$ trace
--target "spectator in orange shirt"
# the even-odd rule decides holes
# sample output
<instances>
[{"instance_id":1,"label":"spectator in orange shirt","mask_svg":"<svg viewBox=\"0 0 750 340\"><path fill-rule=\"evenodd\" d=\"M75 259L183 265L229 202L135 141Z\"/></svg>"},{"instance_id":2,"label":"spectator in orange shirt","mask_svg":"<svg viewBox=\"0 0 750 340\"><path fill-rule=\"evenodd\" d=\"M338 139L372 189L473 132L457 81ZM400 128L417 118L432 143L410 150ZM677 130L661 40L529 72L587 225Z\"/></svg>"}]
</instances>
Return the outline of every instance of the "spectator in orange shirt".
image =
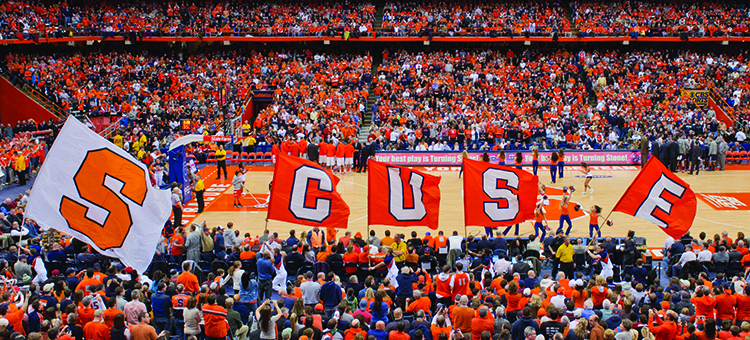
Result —
<instances>
[{"instance_id":1,"label":"spectator in orange shirt","mask_svg":"<svg viewBox=\"0 0 750 340\"><path fill-rule=\"evenodd\" d=\"M110 340L110 327L106 326L103 322L102 317L103 313L102 310L96 310L93 314L93 320L85 324L83 330L85 339L90 340Z\"/></svg>"},{"instance_id":2,"label":"spectator in orange shirt","mask_svg":"<svg viewBox=\"0 0 750 340\"><path fill-rule=\"evenodd\" d=\"M183 272L179 275L177 279L176 284L181 284L185 287L184 291L190 293L195 293L200 290L199 283L196 275L192 274L190 271L190 263L185 262L187 263L183 263Z\"/></svg>"},{"instance_id":3,"label":"spectator in orange shirt","mask_svg":"<svg viewBox=\"0 0 750 340\"><path fill-rule=\"evenodd\" d=\"M478 311L476 317L471 320L471 328L472 340L480 340L483 331L489 331L491 335L494 331L494 323L495 319L492 314L488 313L488 307L482 306Z\"/></svg>"},{"instance_id":4,"label":"spectator in orange shirt","mask_svg":"<svg viewBox=\"0 0 750 340\"><path fill-rule=\"evenodd\" d=\"M422 296L422 291L418 290L414 290L413 294L414 300L408 298L406 299L407 305L406 312L415 312L418 310L422 310L429 314L431 306L431 302L430 298L426 296Z\"/></svg>"}]
</instances>

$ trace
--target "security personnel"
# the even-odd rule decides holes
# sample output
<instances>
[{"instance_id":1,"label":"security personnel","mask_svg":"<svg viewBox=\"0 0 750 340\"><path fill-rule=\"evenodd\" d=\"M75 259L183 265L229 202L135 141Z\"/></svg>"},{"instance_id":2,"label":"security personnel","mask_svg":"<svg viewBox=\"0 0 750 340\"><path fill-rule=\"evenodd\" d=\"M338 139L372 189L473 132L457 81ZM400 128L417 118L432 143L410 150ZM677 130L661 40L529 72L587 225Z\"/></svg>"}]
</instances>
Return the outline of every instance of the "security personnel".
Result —
<instances>
[{"instance_id":1,"label":"security personnel","mask_svg":"<svg viewBox=\"0 0 750 340\"><path fill-rule=\"evenodd\" d=\"M216 152L217 166L217 175L216 180L220 179L222 170L223 168L224 176L225 181L228 177L227 173L226 164L226 150L224 150L224 146L220 143L219 148Z\"/></svg>"},{"instance_id":2,"label":"security personnel","mask_svg":"<svg viewBox=\"0 0 750 340\"><path fill-rule=\"evenodd\" d=\"M15 151L16 158L15 165L15 171L18 178L19 186L23 186L26 185L26 164L25 155L21 152Z\"/></svg>"},{"instance_id":3,"label":"security personnel","mask_svg":"<svg viewBox=\"0 0 750 340\"><path fill-rule=\"evenodd\" d=\"M196 175L196 183L193 191L195 192L198 206L198 210L197 213L202 213L204 209L204 199L205 185L200 175Z\"/></svg>"}]
</instances>

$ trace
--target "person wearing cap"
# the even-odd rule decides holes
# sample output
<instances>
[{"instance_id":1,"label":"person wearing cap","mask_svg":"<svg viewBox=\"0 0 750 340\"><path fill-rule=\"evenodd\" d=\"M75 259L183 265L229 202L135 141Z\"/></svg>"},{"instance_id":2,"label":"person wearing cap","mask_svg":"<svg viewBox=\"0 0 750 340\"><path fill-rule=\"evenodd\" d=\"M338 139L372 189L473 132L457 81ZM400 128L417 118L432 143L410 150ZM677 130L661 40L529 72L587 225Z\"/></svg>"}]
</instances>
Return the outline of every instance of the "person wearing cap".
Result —
<instances>
[{"instance_id":1,"label":"person wearing cap","mask_svg":"<svg viewBox=\"0 0 750 340\"><path fill-rule=\"evenodd\" d=\"M31 268L27 262L28 257L25 253L18 256L18 261L14 265L13 269L16 277L20 279L25 275L29 276L30 279L32 274Z\"/></svg>"},{"instance_id":2,"label":"person wearing cap","mask_svg":"<svg viewBox=\"0 0 750 340\"><path fill-rule=\"evenodd\" d=\"M43 302L46 308L52 307L56 309L57 309L58 300L57 302L57 300L52 294L54 287L54 283L48 283L43 286L42 290L43 294L40 298Z\"/></svg>"},{"instance_id":3,"label":"person wearing cap","mask_svg":"<svg viewBox=\"0 0 750 340\"><path fill-rule=\"evenodd\" d=\"M93 314L93 320L85 324L83 330L85 339L90 340L110 340L110 329L103 323L102 316L103 313L102 310L96 310Z\"/></svg>"},{"instance_id":4,"label":"person wearing cap","mask_svg":"<svg viewBox=\"0 0 750 340\"><path fill-rule=\"evenodd\" d=\"M358 305L358 309L353 312L352 314L355 319L358 315L362 315L364 318L366 323L369 325L372 319L372 315L368 310L368 301L365 299L361 299Z\"/></svg>"}]
</instances>

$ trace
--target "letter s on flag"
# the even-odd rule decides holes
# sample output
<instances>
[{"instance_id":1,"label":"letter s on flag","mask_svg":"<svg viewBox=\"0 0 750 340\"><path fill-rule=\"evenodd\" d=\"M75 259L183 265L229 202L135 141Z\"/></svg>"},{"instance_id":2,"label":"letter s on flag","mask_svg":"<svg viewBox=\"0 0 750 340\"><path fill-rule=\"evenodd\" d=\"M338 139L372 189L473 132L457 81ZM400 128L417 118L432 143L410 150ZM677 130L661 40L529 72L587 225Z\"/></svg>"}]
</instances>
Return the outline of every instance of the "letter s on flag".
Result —
<instances>
[{"instance_id":1,"label":"letter s on flag","mask_svg":"<svg viewBox=\"0 0 750 340\"><path fill-rule=\"evenodd\" d=\"M74 178L75 185L82 200L79 201L66 195L62 197L60 205L60 212L67 222L70 228L86 234L100 249L107 249L121 247L130 230L133 223L130 209L126 203L121 199L113 189L116 184L122 185L119 193L139 206L143 205L148 188L144 181L145 173L138 165L108 149L102 149L89 151ZM86 217L90 205L94 205L108 211L103 224Z\"/></svg>"},{"instance_id":2,"label":"letter s on flag","mask_svg":"<svg viewBox=\"0 0 750 340\"><path fill-rule=\"evenodd\" d=\"M439 226L439 213L441 196L439 184L442 178L405 167L397 166L369 160L368 185L368 225L408 226L425 226L436 230Z\"/></svg>"},{"instance_id":3,"label":"letter s on flag","mask_svg":"<svg viewBox=\"0 0 750 340\"><path fill-rule=\"evenodd\" d=\"M336 190L339 179L329 171L310 161L280 153L275 166L267 219L304 225L340 228L347 228L350 209Z\"/></svg>"},{"instance_id":4,"label":"letter s on flag","mask_svg":"<svg viewBox=\"0 0 750 340\"><path fill-rule=\"evenodd\" d=\"M50 151L35 181L25 215L35 221L45 230L52 228L72 236L90 245L103 255L119 258L124 264L142 272L148 267L160 238L161 232L171 213L170 192L151 187L146 166L118 147L92 131L75 118L68 118Z\"/></svg>"},{"instance_id":5,"label":"letter s on flag","mask_svg":"<svg viewBox=\"0 0 750 340\"><path fill-rule=\"evenodd\" d=\"M667 170L663 164L653 156L648 161L644 167L625 192L613 209L645 220L658 226L666 233L676 239L681 237L688 232L695 218L697 207L697 198L687 183Z\"/></svg>"},{"instance_id":6,"label":"letter s on flag","mask_svg":"<svg viewBox=\"0 0 750 340\"><path fill-rule=\"evenodd\" d=\"M496 227L513 225L533 218L538 190L538 177L533 175L526 171L490 163L463 159L464 189L464 213L466 226L479 226Z\"/></svg>"}]
</instances>

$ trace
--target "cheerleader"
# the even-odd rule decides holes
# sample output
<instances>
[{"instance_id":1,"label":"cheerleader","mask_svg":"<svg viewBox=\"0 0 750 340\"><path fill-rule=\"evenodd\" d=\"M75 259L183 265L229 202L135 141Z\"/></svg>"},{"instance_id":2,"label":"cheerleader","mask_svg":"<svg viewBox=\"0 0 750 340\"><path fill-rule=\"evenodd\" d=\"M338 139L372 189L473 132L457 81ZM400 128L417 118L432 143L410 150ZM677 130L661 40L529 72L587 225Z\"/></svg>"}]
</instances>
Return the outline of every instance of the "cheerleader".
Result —
<instances>
[{"instance_id":1,"label":"cheerleader","mask_svg":"<svg viewBox=\"0 0 750 340\"><path fill-rule=\"evenodd\" d=\"M521 152L517 152L516 154L515 161L515 168L518 169L522 169L522 154Z\"/></svg>"},{"instance_id":2,"label":"cheerleader","mask_svg":"<svg viewBox=\"0 0 750 340\"><path fill-rule=\"evenodd\" d=\"M536 177L537 173L539 164L539 153L538 149L534 148L532 152L533 155L532 166L533 173Z\"/></svg>"},{"instance_id":3,"label":"cheerleader","mask_svg":"<svg viewBox=\"0 0 750 340\"><path fill-rule=\"evenodd\" d=\"M568 236L572 228L572 223L569 214L569 208L572 191L567 187L563 187L563 196L559 206L561 211L559 222L559 227L557 232L560 232L563 228L564 222L567 222L568 227L565 233ZM554 152L553 155L557 155Z\"/></svg>"},{"instance_id":4,"label":"cheerleader","mask_svg":"<svg viewBox=\"0 0 750 340\"><path fill-rule=\"evenodd\" d=\"M543 206L542 202L535 207L535 224L534 222L535 236L541 241L543 241L546 235L546 230L549 230L548 222L546 216ZM541 234L541 237L538 236Z\"/></svg>"},{"instance_id":5,"label":"cheerleader","mask_svg":"<svg viewBox=\"0 0 750 340\"><path fill-rule=\"evenodd\" d=\"M556 183L556 178L558 169L557 168L558 160L559 158L557 153L553 152L550 158L550 164L551 162L550 168L550 172L552 183Z\"/></svg>"},{"instance_id":6,"label":"cheerleader","mask_svg":"<svg viewBox=\"0 0 750 340\"><path fill-rule=\"evenodd\" d=\"M462 176L463 170L464 165L462 164L464 163L463 160L468 159L468 153L465 149L462 153L462 162L459 174L459 180Z\"/></svg>"},{"instance_id":7,"label":"cheerleader","mask_svg":"<svg viewBox=\"0 0 750 340\"><path fill-rule=\"evenodd\" d=\"M590 215L589 230L590 228L590 238L594 238L593 237L595 229L597 232L597 237L601 237L601 231L599 225L599 219L605 220L601 215L602 208L597 205L594 205L589 212L579 206L576 206L576 210L582 210Z\"/></svg>"},{"instance_id":8,"label":"cheerleader","mask_svg":"<svg viewBox=\"0 0 750 340\"><path fill-rule=\"evenodd\" d=\"M498 157L498 165L505 166L506 164L506 156L504 150L501 150Z\"/></svg>"},{"instance_id":9,"label":"cheerleader","mask_svg":"<svg viewBox=\"0 0 750 340\"><path fill-rule=\"evenodd\" d=\"M582 169L580 170L585 176L584 191L583 193L585 196L587 189L590 189L590 193L593 194L594 190L593 189L589 184L591 180L593 177L593 175L589 166L584 162L581 163Z\"/></svg>"},{"instance_id":10,"label":"cheerleader","mask_svg":"<svg viewBox=\"0 0 750 340\"><path fill-rule=\"evenodd\" d=\"M558 152L558 159L559 157L558 166L559 176L557 176L561 179L564 178L564 164L565 166L564 159L564 149L561 148Z\"/></svg>"}]
</instances>

